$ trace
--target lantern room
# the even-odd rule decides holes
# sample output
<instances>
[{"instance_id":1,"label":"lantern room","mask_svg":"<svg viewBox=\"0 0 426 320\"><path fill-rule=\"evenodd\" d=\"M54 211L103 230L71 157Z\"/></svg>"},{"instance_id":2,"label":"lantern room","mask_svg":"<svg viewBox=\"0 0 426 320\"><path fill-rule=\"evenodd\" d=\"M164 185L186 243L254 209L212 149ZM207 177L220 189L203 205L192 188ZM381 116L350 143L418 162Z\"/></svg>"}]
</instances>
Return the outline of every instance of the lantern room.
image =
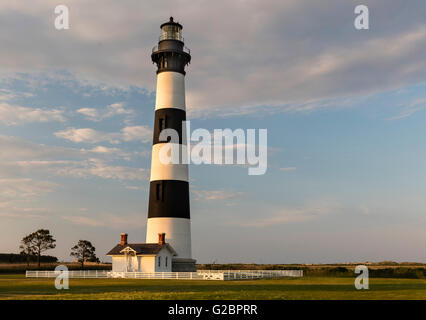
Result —
<instances>
[{"instance_id":1,"label":"lantern room","mask_svg":"<svg viewBox=\"0 0 426 320\"><path fill-rule=\"evenodd\" d=\"M160 41L165 40L175 40L182 41L183 43L182 30L182 25L176 22L174 22L173 17L170 17L170 20L167 22L162 24L161 27L161 32Z\"/></svg>"}]
</instances>

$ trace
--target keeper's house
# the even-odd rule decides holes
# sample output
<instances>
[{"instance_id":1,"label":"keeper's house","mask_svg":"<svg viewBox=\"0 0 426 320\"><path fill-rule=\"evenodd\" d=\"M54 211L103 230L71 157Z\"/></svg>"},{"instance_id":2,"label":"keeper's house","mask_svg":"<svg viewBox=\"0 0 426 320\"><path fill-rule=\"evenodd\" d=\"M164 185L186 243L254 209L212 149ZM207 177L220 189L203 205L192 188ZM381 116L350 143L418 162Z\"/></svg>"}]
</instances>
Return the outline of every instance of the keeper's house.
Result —
<instances>
[{"instance_id":1,"label":"keeper's house","mask_svg":"<svg viewBox=\"0 0 426 320\"><path fill-rule=\"evenodd\" d=\"M112 257L112 272L172 272L172 258L177 255L174 249L169 244L165 242L165 233L159 234L159 239L158 243L127 243L128 234L121 234L121 242L108 252L107 255Z\"/></svg>"}]
</instances>

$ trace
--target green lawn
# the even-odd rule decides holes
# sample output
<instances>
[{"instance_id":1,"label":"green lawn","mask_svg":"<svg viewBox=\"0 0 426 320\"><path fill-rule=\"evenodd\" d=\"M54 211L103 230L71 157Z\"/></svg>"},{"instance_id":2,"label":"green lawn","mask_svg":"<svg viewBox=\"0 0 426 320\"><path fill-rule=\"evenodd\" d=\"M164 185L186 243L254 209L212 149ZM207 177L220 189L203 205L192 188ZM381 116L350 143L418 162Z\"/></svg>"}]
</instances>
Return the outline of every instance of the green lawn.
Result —
<instances>
[{"instance_id":1,"label":"green lawn","mask_svg":"<svg viewBox=\"0 0 426 320\"><path fill-rule=\"evenodd\" d=\"M426 279L386 279L380 278L370 279L370 290L355 290L353 278L310 277L295 279L276 279L245 281L209 281L177 280L148 280L126 279L71 279L69 284L71 289L58 291L54 286L54 279L27 279L22 275L0 275L0 299L426 299Z\"/></svg>"}]
</instances>

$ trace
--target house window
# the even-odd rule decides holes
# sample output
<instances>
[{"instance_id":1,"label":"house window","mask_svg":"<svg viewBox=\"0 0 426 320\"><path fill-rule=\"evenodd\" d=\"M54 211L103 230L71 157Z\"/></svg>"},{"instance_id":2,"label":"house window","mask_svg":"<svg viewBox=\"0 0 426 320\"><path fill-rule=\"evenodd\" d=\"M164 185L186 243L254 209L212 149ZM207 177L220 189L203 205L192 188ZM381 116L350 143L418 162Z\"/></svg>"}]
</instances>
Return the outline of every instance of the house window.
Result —
<instances>
[{"instance_id":1,"label":"house window","mask_svg":"<svg viewBox=\"0 0 426 320\"><path fill-rule=\"evenodd\" d=\"M168 264L168 258L166 255L165 260L165 265L167 268Z\"/></svg>"},{"instance_id":2,"label":"house window","mask_svg":"<svg viewBox=\"0 0 426 320\"><path fill-rule=\"evenodd\" d=\"M161 267L161 256L159 256L158 259L158 267Z\"/></svg>"}]
</instances>

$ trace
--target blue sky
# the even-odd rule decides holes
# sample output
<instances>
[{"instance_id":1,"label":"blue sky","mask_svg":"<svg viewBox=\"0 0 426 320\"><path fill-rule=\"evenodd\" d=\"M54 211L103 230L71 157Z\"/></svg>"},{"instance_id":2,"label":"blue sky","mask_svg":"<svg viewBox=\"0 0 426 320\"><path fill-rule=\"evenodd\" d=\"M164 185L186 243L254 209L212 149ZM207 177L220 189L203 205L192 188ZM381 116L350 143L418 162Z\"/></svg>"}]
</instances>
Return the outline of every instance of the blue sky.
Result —
<instances>
[{"instance_id":1,"label":"blue sky","mask_svg":"<svg viewBox=\"0 0 426 320\"><path fill-rule=\"evenodd\" d=\"M7 1L0 5L0 39L7 44L0 49L0 209L1 252L17 252L21 237L39 228L49 228L57 240L57 248L48 252L67 261L71 247L80 239L92 240L101 259L108 260L104 255L118 240L121 232L128 232L130 241L143 242L145 237L152 129L155 97L155 69L148 54L158 38L160 24L172 13L184 26L184 36L193 56L186 82L188 113L192 128L268 129L268 171L263 176L249 176L243 166L190 166L193 255L201 263L218 262L301 263L390 260L425 262L426 224L425 176L426 64L424 58L426 46L425 4L416 0L407 8L401 0L389 6L386 1L363 2L370 6L370 31L356 31L353 27L355 1L325 1L322 6L306 1L255 1L212 4L208 7L181 1L178 9L166 10L161 6L131 1L125 5L106 0L102 10L80 1L70 2L71 30L57 31L53 26L54 2L45 0L28 6Z\"/></svg>"}]
</instances>

